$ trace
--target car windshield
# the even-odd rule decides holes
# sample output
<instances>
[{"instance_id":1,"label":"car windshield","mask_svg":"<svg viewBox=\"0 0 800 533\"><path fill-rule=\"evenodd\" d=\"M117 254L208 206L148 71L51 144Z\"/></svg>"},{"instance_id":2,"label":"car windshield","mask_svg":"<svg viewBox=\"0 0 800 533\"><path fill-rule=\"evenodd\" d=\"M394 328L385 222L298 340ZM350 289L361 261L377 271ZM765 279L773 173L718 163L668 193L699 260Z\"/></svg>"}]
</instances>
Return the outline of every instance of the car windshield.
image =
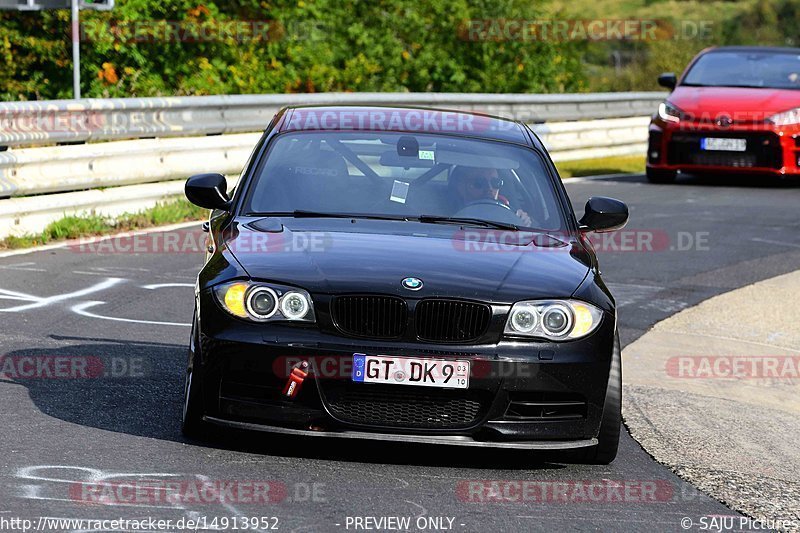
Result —
<instances>
[{"instance_id":1,"label":"car windshield","mask_svg":"<svg viewBox=\"0 0 800 533\"><path fill-rule=\"evenodd\" d=\"M700 57L683 80L682 85L695 86L721 86L759 88L800 89L800 54L768 52L733 51L707 53Z\"/></svg>"},{"instance_id":2,"label":"car windshield","mask_svg":"<svg viewBox=\"0 0 800 533\"><path fill-rule=\"evenodd\" d=\"M436 134L412 134L377 132L298 132L283 134L274 140L249 189L244 210L249 215L280 214L302 216L320 216L343 214L378 217L420 219L425 222L448 223L443 217L481 221L549 231L560 231L566 228L563 212L543 158L536 151L512 144Z\"/></svg>"}]
</instances>

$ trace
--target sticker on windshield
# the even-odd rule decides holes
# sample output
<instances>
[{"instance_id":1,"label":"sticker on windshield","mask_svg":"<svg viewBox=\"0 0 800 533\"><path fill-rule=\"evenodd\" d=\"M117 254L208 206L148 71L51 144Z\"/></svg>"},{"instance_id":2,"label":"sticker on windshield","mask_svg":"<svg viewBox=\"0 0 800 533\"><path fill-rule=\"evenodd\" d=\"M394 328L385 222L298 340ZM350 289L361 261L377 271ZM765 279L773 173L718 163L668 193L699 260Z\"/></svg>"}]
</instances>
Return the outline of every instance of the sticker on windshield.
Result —
<instances>
[{"instance_id":1,"label":"sticker on windshield","mask_svg":"<svg viewBox=\"0 0 800 533\"><path fill-rule=\"evenodd\" d=\"M393 187L391 193L390 200L396 202L405 204L409 189L409 183L396 180L394 180Z\"/></svg>"},{"instance_id":2,"label":"sticker on windshield","mask_svg":"<svg viewBox=\"0 0 800 533\"><path fill-rule=\"evenodd\" d=\"M420 150L419 153L419 159L422 160L429 160L434 161L434 151L424 150Z\"/></svg>"}]
</instances>

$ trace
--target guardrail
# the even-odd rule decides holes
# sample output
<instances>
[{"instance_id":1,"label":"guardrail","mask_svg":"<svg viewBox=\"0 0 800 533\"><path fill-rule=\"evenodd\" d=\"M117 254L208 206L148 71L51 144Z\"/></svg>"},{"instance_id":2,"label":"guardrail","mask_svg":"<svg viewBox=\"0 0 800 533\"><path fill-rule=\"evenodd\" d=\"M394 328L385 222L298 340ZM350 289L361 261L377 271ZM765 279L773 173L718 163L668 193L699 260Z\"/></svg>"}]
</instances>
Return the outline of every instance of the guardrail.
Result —
<instances>
[{"instance_id":1,"label":"guardrail","mask_svg":"<svg viewBox=\"0 0 800 533\"><path fill-rule=\"evenodd\" d=\"M20 149L0 153L0 197L15 197L46 193L75 191L172 180L198 173L211 171L238 175L261 134L251 133L206 137L124 141L83 145Z\"/></svg>"},{"instance_id":2,"label":"guardrail","mask_svg":"<svg viewBox=\"0 0 800 533\"><path fill-rule=\"evenodd\" d=\"M148 137L170 137L262 131L277 110L286 105L321 104L358 104L424 106L483 112L510 117L529 123L632 117L650 115L665 95L659 92L622 93L550 94L370 93L334 93L111 99L94 99L33 102L0 102L0 146L15 147L62 143L128 139Z\"/></svg>"},{"instance_id":3,"label":"guardrail","mask_svg":"<svg viewBox=\"0 0 800 533\"><path fill-rule=\"evenodd\" d=\"M67 214L90 212L115 216L122 212L150 207L160 200L180 196L179 181L196 172L218 172L231 176L239 174L258 137L278 109L284 105L310 103L400 105L424 106L478 111L530 122L556 161L646 152L648 116L663 98L663 93L631 93L552 95L334 93L309 95L270 95L64 101L21 103L0 103L0 144L14 147L0 153L0 199L0 232L0 236L41 231L49 222ZM53 144L77 142L86 144L59 146Z\"/></svg>"}]
</instances>

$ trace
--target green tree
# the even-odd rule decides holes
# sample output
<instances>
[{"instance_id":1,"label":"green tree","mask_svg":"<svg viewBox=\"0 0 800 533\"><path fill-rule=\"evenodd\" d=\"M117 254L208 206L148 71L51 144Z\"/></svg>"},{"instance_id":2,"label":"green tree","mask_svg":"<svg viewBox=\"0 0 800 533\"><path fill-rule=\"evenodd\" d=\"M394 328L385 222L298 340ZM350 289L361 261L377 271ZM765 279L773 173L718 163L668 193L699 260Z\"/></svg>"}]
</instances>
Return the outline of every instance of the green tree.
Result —
<instances>
[{"instance_id":1,"label":"green tree","mask_svg":"<svg viewBox=\"0 0 800 533\"><path fill-rule=\"evenodd\" d=\"M85 96L100 97L344 91L548 92L578 91L586 88L577 48L574 44L510 39L470 40L463 38L466 20L535 20L541 12L531 0L433 0L423 3L400 0L231 0L227 1L179 0L119 0L113 12L82 12L82 86ZM68 11L35 13L0 13L0 42L3 46L0 93L3 99L46 99L71 97L71 59ZM252 30L251 35L225 31L237 25Z\"/></svg>"}]
</instances>

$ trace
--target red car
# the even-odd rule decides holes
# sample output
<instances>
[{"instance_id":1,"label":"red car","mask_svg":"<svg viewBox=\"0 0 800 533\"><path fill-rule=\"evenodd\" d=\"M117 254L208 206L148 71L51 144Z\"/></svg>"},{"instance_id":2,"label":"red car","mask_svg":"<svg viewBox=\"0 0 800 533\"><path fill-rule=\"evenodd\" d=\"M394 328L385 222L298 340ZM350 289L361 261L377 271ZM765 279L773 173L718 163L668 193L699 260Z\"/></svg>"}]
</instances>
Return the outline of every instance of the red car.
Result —
<instances>
[{"instance_id":1,"label":"red car","mask_svg":"<svg viewBox=\"0 0 800 533\"><path fill-rule=\"evenodd\" d=\"M666 101L662 103L650 123L646 173L649 182L666 183L674 181L678 172L694 174L747 173L776 176L781 178L800 177L800 48L744 47L717 47L705 50L695 57L679 80L673 73L662 74L658 80L659 84L672 90Z\"/></svg>"}]
</instances>

